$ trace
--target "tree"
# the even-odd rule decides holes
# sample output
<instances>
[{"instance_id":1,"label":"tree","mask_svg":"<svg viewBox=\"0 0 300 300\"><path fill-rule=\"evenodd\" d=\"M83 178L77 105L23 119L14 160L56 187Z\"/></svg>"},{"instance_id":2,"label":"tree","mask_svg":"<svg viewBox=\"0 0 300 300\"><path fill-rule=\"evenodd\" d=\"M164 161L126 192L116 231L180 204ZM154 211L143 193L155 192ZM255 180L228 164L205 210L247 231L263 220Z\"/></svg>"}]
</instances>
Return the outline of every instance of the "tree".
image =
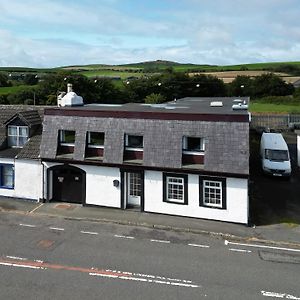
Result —
<instances>
[{"instance_id":1,"label":"tree","mask_svg":"<svg viewBox=\"0 0 300 300\"><path fill-rule=\"evenodd\" d=\"M163 95L159 94L151 93L150 95L146 96L145 101L145 103L150 104L157 104L162 103L166 101L166 99Z\"/></svg>"},{"instance_id":2,"label":"tree","mask_svg":"<svg viewBox=\"0 0 300 300\"><path fill-rule=\"evenodd\" d=\"M253 81L250 76L239 75L230 83L229 83L227 87L229 96L253 96Z\"/></svg>"},{"instance_id":3,"label":"tree","mask_svg":"<svg viewBox=\"0 0 300 300\"><path fill-rule=\"evenodd\" d=\"M4 87L11 86L10 82L8 80L8 76L4 73L0 73L0 87Z\"/></svg>"},{"instance_id":4,"label":"tree","mask_svg":"<svg viewBox=\"0 0 300 300\"><path fill-rule=\"evenodd\" d=\"M263 74L260 76L255 77L253 81L253 89L255 97L274 96L280 96L289 95L293 94L294 90L294 87L290 84L285 83L280 77L272 73L266 73L268 74Z\"/></svg>"}]
</instances>

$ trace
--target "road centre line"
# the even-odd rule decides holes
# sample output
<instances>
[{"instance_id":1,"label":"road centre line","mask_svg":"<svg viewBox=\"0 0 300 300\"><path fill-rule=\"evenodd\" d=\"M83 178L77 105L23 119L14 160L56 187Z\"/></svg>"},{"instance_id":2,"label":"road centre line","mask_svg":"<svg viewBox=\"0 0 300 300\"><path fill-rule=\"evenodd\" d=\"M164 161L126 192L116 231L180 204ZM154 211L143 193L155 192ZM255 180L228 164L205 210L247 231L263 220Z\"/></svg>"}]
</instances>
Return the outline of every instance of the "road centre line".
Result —
<instances>
[{"instance_id":1,"label":"road centre line","mask_svg":"<svg viewBox=\"0 0 300 300\"><path fill-rule=\"evenodd\" d=\"M7 258L19 260L27 260L27 258L23 258L14 256L6 256Z\"/></svg>"},{"instance_id":2,"label":"road centre line","mask_svg":"<svg viewBox=\"0 0 300 300\"><path fill-rule=\"evenodd\" d=\"M237 252L247 253L251 253L253 251L242 249L229 248L228 250L230 251Z\"/></svg>"},{"instance_id":3,"label":"road centre line","mask_svg":"<svg viewBox=\"0 0 300 300\"><path fill-rule=\"evenodd\" d=\"M170 241L168 240L162 240L152 239L149 241L153 242L162 243L170 243Z\"/></svg>"},{"instance_id":4,"label":"road centre line","mask_svg":"<svg viewBox=\"0 0 300 300\"><path fill-rule=\"evenodd\" d=\"M83 231L79 231L84 234L94 235L98 235L100 233L96 232Z\"/></svg>"},{"instance_id":5,"label":"road centre line","mask_svg":"<svg viewBox=\"0 0 300 300\"><path fill-rule=\"evenodd\" d=\"M271 292L265 291L261 291L261 293L263 296L275 298L287 299L300 300L300 297L297 297L289 294L283 293Z\"/></svg>"},{"instance_id":6,"label":"road centre line","mask_svg":"<svg viewBox=\"0 0 300 300\"><path fill-rule=\"evenodd\" d=\"M89 275L94 276L107 277L117 279L127 280L134 281L138 281L150 283L154 283L161 284L178 286L183 287L197 288L200 287L199 285L183 283L179 282L175 282L159 280L142 278L129 276L119 275L104 274L94 273L89 273Z\"/></svg>"},{"instance_id":7,"label":"road centre line","mask_svg":"<svg viewBox=\"0 0 300 300\"><path fill-rule=\"evenodd\" d=\"M132 236L118 235L114 235L114 237L128 239L134 239L136 238Z\"/></svg>"},{"instance_id":8,"label":"road centre line","mask_svg":"<svg viewBox=\"0 0 300 300\"><path fill-rule=\"evenodd\" d=\"M227 240L225 240L224 243L226 245L230 245L228 244L235 245L249 247L259 248L263 248L279 250L289 251L296 252L300 252L300 249L287 248L283 247L268 246L264 245L252 244L241 243L231 242Z\"/></svg>"},{"instance_id":9,"label":"road centre line","mask_svg":"<svg viewBox=\"0 0 300 300\"><path fill-rule=\"evenodd\" d=\"M50 231L51 230L64 231L66 229L62 228L54 227L49 227Z\"/></svg>"},{"instance_id":10,"label":"road centre line","mask_svg":"<svg viewBox=\"0 0 300 300\"><path fill-rule=\"evenodd\" d=\"M29 227L33 228L38 227L36 225L26 224L21 223L18 225L25 227Z\"/></svg>"},{"instance_id":11,"label":"road centre line","mask_svg":"<svg viewBox=\"0 0 300 300\"><path fill-rule=\"evenodd\" d=\"M170 285L182 287L189 287L196 288L194 287L201 287L191 281L185 280L175 279L158 276L137 273L125 272L114 270L107 270L95 268L88 268L55 264L51 263L46 263L42 261L38 260L29 260L23 261L0 259L0 265L6 266L15 267L46 270L51 269L58 271L73 271L83 273L87 273L91 276L97 276L109 278L136 281L151 283L154 283Z\"/></svg>"},{"instance_id":12,"label":"road centre line","mask_svg":"<svg viewBox=\"0 0 300 300\"><path fill-rule=\"evenodd\" d=\"M188 246L196 247L205 248L210 248L210 246L208 245L194 244L188 244Z\"/></svg>"}]
</instances>

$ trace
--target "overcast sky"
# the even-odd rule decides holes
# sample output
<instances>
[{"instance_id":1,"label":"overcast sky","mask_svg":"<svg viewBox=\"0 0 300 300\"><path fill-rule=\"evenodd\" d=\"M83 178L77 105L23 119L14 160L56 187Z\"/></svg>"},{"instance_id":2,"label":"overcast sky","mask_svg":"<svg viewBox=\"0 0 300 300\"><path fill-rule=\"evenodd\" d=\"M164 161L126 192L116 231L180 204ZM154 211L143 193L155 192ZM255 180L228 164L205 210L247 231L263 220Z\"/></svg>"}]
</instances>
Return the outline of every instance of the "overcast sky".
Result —
<instances>
[{"instance_id":1,"label":"overcast sky","mask_svg":"<svg viewBox=\"0 0 300 300\"><path fill-rule=\"evenodd\" d=\"M300 0L25 0L0 0L0 66L53 67L57 66L99 63L108 64L120 64L160 59L187 63L227 65L232 64L275 61L300 61Z\"/></svg>"}]
</instances>

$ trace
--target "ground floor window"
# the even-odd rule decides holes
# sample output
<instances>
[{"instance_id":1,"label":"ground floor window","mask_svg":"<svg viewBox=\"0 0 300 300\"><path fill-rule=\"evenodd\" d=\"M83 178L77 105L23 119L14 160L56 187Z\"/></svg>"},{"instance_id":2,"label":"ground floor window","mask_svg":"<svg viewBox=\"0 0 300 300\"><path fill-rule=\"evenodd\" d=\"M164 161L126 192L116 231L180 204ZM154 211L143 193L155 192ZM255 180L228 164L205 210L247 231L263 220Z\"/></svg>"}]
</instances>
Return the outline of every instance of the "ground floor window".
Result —
<instances>
[{"instance_id":1,"label":"ground floor window","mask_svg":"<svg viewBox=\"0 0 300 300\"><path fill-rule=\"evenodd\" d=\"M200 193L199 197L200 201L200 206L205 206L215 208L226 209L226 179L224 178L210 177L202 176L204 177L200 177L200 181L199 183L200 189L199 193Z\"/></svg>"},{"instance_id":2,"label":"ground floor window","mask_svg":"<svg viewBox=\"0 0 300 300\"><path fill-rule=\"evenodd\" d=\"M187 179L187 175L175 174L164 174L163 177L163 201L166 202L174 203L179 204L187 204L188 202L187 190L188 188Z\"/></svg>"},{"instance_id":3,"label":"ground floor window","mask_svg":"<svg viewBox=\"0 0 300 300\"><path fill-rule=\"evenodd\" d=\"M10 189L14 188L14 166L11 164L1 164L0 167L0 188L10 188Z\"/></svg>"}]
</instances>

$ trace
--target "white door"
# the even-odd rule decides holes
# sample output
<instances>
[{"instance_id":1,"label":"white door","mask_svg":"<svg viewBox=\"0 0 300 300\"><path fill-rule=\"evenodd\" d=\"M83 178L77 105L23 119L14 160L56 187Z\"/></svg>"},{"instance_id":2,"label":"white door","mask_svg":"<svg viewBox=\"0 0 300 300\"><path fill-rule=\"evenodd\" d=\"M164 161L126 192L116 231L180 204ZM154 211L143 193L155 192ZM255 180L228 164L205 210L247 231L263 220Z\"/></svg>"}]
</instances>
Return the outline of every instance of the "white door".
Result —
<instances>
[{"instance_id":1,"label":"white door","mask_svg":"<svg viewBox=\"0 0 300 300\"><path fill-rule=\"evenodd\" d=\"M141 174L139 173L127 173L127 207L138 206L142 205L141 204Z\"/></svg>"}]
</instances>

